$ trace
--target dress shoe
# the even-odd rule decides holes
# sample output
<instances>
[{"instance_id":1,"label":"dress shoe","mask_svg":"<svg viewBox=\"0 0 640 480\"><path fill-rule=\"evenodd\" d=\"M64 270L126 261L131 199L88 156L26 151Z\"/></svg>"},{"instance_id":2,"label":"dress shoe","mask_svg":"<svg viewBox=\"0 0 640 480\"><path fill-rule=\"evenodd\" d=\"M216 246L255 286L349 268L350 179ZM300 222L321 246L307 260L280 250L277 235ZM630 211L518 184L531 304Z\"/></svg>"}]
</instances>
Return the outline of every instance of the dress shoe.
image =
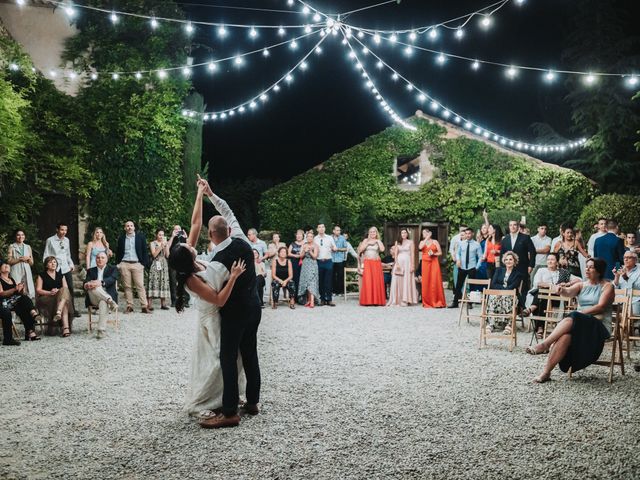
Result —
<instances>
[{"instance_id":1,"label":"dress shoe","mask_svg":"<svg viewBox=\"0 0 640 480\"><path fill-rule=\"evenodd\" d=\"M108 304L109 309L112 313L116 311L117 309L117 305L114 300L111 299L111 300L107 302Z\"/></svg>"},{"instance_id":2,"label":"dress shoe","mask_svg":"<svg viewBox=\"0 0 640 480\"><path fill-rule=\"evenodd\" d=\"M243 401L240 405L240 409L250 415L257 415L260 413L260 409L258 404L252 404L244 402Z\"/></svg>"},{"instance_id":3,"label":"dress shoe","mask_svg":"<svg viewBox=\"0 0 640 480\"><path fill-rule=\"evenodd\" d=\"M335 307L337 305L331 301L327 302L326 301L326 305L331 307Z\"/></svg>"},{"instance_id":4,"label":"dress shoe","mask_svg":"<svg viewBox=\"0 0 640 480\"><path fill-rule=\"evenodd\" d=\"M146 307L142 307L141 309L141 313L147 314L151 314L152 313L150 309Z\"/></svg>"},{"instance_id":5,"label":"dress shoe","mask_svg":"<svg viewBox=\"0 0 640 480\"><path fill-rule=\"evenodd\" d=\"M454 303L453 303L447 306L447 308L458 308L459 306L457 302L456 302Z\"/></svg>"},{"instance_id":6,"label":"dress shoe","mask_svg":"<svg viewBox=\"0 0 640 480\"><path fill-rule=\"evenodd\" d=\"M15 339L6 339L8 340L3 340L3 343L1 343L5 346L19 346L21 342Z\"/></svg>"},{"instance_id":7,"label":"dress shoe","mask_svg":"<svg viewBox=\"0 0 640 480\"><path fill-rule=\"evenodd\" d=\"M133 313L133 307L129 306L127 306L125 312L126 314Z\"/></svg>"},{"instance_id":8,"label":"dress shoe","mask_svg":"<svg viewBox=\"0 0 640 480\"><path fill-rule=\"evenodd\" d=\"M147 307L149 311L153 311L154 309L154 307L149 303Z\"/></svg>"},{"instance_id":9,"label":"dress shoe","mask_svg":"<svg viewBox=\"0 0 640 480\"><path fill-rule=\"evenodd\" d=\"M106 332L103 330L99 330L96 332L96 336L95 338L99 340L104 338L106 336Z\"/></svg>"},{"instance_id":10,"label":"dress shoe","mask_svg":"<svg viewBox=\"0 0 640 480\"><path fill-rule=\"evenodd\" d=\"M161 306L161 310L170 310L170 307L165 306Z\"/></svg>"},{"instance_id":11,"label":"dress shoe","mask_svg":"<svg viewBox=\"0 0 640 480\"><path fill-rule=\"evenodd\" d=\"M219 414L213 417L199 421L199 425L203 428L208 429L212 429L234 427L238 426L240 422L240 418L238 414L235 414L231 416L224 416L223 414Z\"/></svg>"},{"instance_id":12,"label":"dress shoe","mask_svg":"<svg viewBox=\"0 0 640 480\"><path fill-rule=\"evenodd\" d=\"M80 311L79 313L76 309L76 311L74 311L74 313L73 317L76 318L80 318L81 316Z\"/></svg>"}]
</instances>

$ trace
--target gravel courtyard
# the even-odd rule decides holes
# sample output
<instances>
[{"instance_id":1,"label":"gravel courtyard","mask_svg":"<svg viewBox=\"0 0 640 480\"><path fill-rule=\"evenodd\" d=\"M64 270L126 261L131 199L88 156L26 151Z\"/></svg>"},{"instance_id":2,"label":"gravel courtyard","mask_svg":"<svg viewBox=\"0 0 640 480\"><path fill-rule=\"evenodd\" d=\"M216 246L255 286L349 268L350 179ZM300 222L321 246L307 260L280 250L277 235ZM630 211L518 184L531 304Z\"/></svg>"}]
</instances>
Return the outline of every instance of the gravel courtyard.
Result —
<instances>
[{"instance_id":1,"label":"gravel courtyard","mask_svg":"<svg viewBox=\"0 0 640 480\"><path fill-rule=\"evenodd\" d=\"M521 333L516 350L509 354L504 341L479 350L477 325L457 327L457 311L410 308L363 308L353 299L334 308L265 310L259 334L259 350L263 376L262 413L255 418L244 417L239 428L218 431L204 430L181 412L195 323L194 309L183 315L156 310L153 315L124 315L119 334L110 329L108 337L98 342L86 332L86 313L73 324L75 332L70 339L52 338L14 348L0 347L2 406L0 417L0 478L162 479L261 478L440 478L455 479L502 478L579 479L594 478L640 479L640 376L629 367L626 376L617 375L612 385L607 384L607 368L593 366L569 379L557 371L549 384L535 385L530 382L545 359L524 354L530 336Z\"/></svg>"}]
</instances>

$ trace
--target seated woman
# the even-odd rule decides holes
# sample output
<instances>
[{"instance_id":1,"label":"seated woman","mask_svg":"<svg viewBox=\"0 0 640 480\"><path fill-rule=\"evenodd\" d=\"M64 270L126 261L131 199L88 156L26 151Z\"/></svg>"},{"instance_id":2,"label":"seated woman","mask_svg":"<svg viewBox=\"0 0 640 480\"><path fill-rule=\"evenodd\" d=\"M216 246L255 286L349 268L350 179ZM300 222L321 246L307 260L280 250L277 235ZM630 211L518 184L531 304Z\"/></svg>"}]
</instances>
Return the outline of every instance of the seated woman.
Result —
<instances>
[{"instance_id":1,"label":"seated woman","mask_svg":"<svg viewBox=\"0 0 640 480\"><path fill-rule=\"evenodd\" d=\"M279 293L281 288L286 290L289 294L289 306L291 309L295 309L295 285L293 279L293 271L292 262L287 258L288 252L286 246L280 246L277 252L277 256L271 265L271 274L272 280L271 289L273 304L273 309L276 309L279 298Z\"/></svg>"},{"instance_id":2,"label":"seated woman","mask_svg":"<svg viewBox=\"0 0 640 480\"><path fill-rule=\"evenodd\" d=\"M36 334L34 328L36 322L40 322L41 318L38 312L34 307L33 303L30 297L25 294L25 287L24 283L17 283L10 277L10 265L0 260L0 300L5 308L15 312L21 320L25 328L25 341L32 341L41 340Z\"/></svg>"},{"instance_id":3,"label":"seated woman","mask_svg":"<svg viewBox=\"0 0 640 480\"><path fill-rule=\"evenodd\" d=\"M542 342L526 349L527 353L534 355L551 351L541 375L534 378L534 382L541 383L548 381L552 370L559 364L561 371L566 372L571 368L573 372L580 370L595 362L602 352L605 342L611 335L611 320L612 304L615 296L613 284L603 279L607 263L602 259L598 258L590 258L586 264L586 281L577 283L569 287L553 286L551 291L565 296L578 298L578 311L573 312L561 321L550 335Z\"/></svg>"},{"instance_id":4,"label":"seated woman","mask_svg":"<svg viewBox=\"0 0 640 480\"><path fill-rule=\"evenodd\" d=\"M519 293L519 289L523 280L522 274L514 268L518 265L519 260L518 255L512 251L508 251L503 256L502 261L505 265L496 269L490 285L490 289L505 290L518 290L518 303L521 304L521 297ZM488 297L487 313L507 314L513 311L513 303L512 298L508 297L496 296L492 295ZM511 335L512 331L512 327L508 323L508 319L503 317L493 317L489 316L486 328L486 333L490 334L496 331L503 330L504 335Z\"/></svg>"},{"instance_id":5,"label":"seated woman","mask_svg":"<svg viewBox=\"0 0 640 480\"><path fill-rule=\"evenodd\" d=\"M54 256L50 256L45 259L45 271L37 276L36 283L36 294L37 292L36 304L37 308L44 313L48 321L46 332L47 335L54 335L59 324L62 329L62 336L67 337L71 334L69 318L73 318L73 304L65 278L57 269L57 261Z\"/></svg>"},{"instance_id":6,"label":"seated woman","mask_svg":"<svg viewBox=\"0 0 640 480\"><path fill-rule=\"evenodd\" d=\"M533 314L540 316L544 316L546 312L547 300L540 301L538 297L538 288L549 288L553 285L568 286L580 282L580 278L570 274L569 270L564 268L559 268L559 257L557 253L549 253L547 257L547 267L538 269L533 280L533 284L532 288L527 295L525 304L527 307L522 313L522 317L527 317ZM536 331L536 335L539 339L543 338L544 321L534 320Z\"/></svg>"}]
</instances>

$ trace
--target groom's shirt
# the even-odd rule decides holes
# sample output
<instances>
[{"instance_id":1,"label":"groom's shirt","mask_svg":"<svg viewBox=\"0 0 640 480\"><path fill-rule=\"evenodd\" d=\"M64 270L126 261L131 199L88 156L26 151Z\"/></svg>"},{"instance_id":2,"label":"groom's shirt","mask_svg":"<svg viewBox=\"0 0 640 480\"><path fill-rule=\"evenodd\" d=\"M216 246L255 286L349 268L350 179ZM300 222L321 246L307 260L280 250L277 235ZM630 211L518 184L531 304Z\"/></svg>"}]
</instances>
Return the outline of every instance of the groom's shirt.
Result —
<instances>
[{"instance_id":1,"label":"groom's shirt","mask_svg":"<svg viewBox=\"0 0 640 480\"><path fill-rule=\"evenodd\" d=\"M226 248L231 244L232 238L239 238L245 241L250 245L252 245L242 230L238 221L233 212L226 202L215 194L212 194L209 198L211 202L222 217L227 221L228 225L231 229L231 235L219 244L215 246L211 253L207 254L207 260L211 261L216 254Z\"/></svg>"}]
</instances>

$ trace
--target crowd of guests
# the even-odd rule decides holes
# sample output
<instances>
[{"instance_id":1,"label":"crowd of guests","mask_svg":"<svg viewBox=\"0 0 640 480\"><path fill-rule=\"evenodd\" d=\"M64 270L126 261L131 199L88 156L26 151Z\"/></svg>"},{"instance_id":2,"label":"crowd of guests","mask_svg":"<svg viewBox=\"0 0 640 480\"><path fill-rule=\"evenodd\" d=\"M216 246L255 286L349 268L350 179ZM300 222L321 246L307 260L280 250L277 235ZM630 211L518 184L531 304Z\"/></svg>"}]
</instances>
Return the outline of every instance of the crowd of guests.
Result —
<instances>
[{"instance_id":1,"label":"crowd of guests","mask_svg":"<svg viewBox=\"0 0 640 480\"><path fill-rule=\"evenodd\" d=\"M176 298L176 275L168 266L169 246L175 236L188 236L178 224L174 226L170 238L166 239L164 229L158 229L152 241L148 244L144 234L136 231L134 221L127 221L113 252L102 228L95 228L90 242L86 245L84 258L86 272L82 287L85 292L85 307L96 309L98 318L96 334L97 339L105 337L107 314L118 309L118 281L124 291L126 302L125 313L134 312L134 290L138 297L142 314L151 314L153 310L153 300L158 299L161 309L166 310L173 306ZM57 225L55 234L46 240L43 256L42 272L34 277L32 270L34 263L33 251L26 241L24 230L15 231L15 241L9 248L6 260L0 259L0 316L2 320L4 345L20 345L13 335L12 311L21 320L25 330L25 341L36 341L41 339L36 332L36 325L43 325L45 334L68 337L72 334L73 319L81 316L73 301L75 296L73 274L79 268L73 262L69 240L67 236L68 226L62 223ZM115 266L108 263L113 258ZM148 274L145 282L145 270Z\"/></svg>"}]
</instances>

